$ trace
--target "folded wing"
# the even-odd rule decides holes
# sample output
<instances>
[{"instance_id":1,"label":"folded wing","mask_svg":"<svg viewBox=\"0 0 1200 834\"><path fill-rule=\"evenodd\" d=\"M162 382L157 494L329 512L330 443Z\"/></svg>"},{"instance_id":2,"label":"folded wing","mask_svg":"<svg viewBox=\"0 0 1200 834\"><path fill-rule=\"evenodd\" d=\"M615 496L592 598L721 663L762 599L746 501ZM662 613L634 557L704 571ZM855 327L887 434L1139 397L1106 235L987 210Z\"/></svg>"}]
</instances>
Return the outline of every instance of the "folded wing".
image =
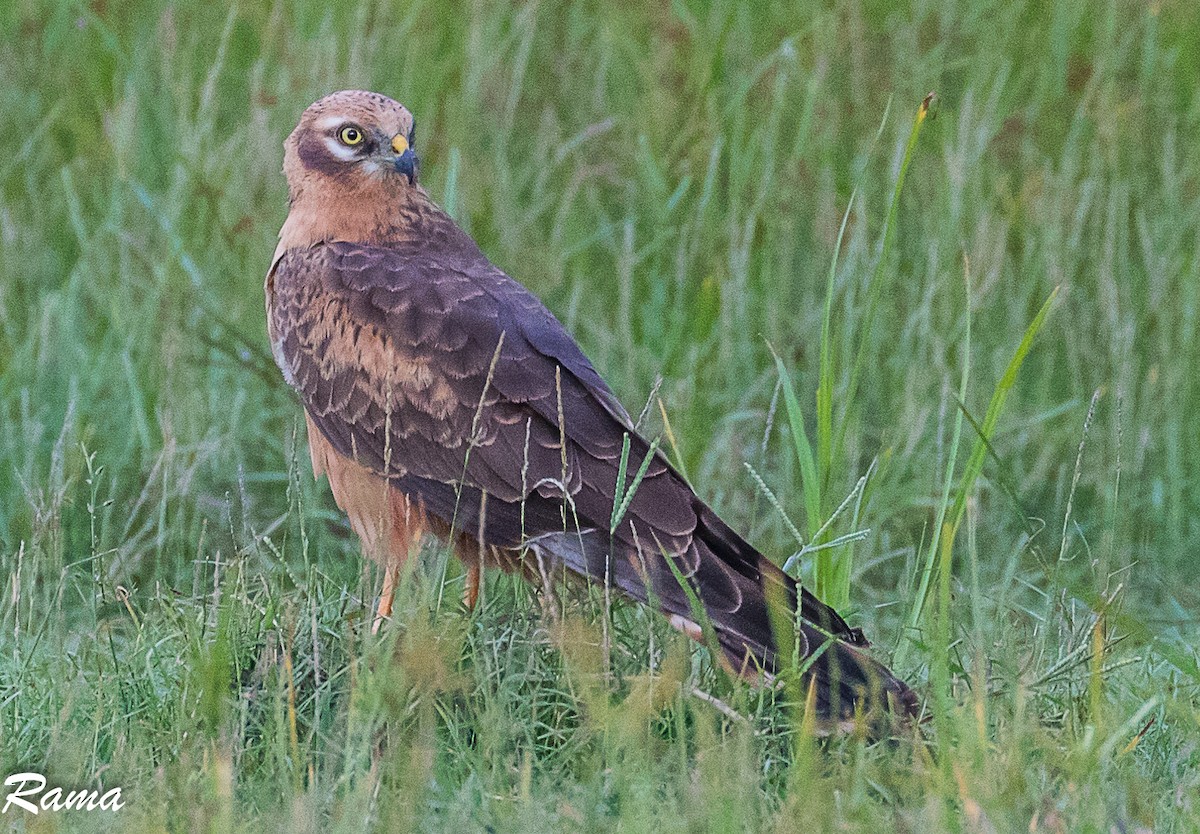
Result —
<instances>
[{"instance_id":1,"label":"folded wing","mask_svg":"<svg viewBox=\"0 0 1200 834\"><path fill-rule=\"evenodd\" d=\"M332 242L284 253L274 268L270 323L278 359L301 397L312 422L333 449L401 489L447 528L501 549L537 548L578 574L610 582L631 598L655 603L678 622L692 622L694 613L676 575L684 577L701 600L730 664L739 669L776 669L776 644L766 603L770 587L793 608L799 603L802 622L797 638L801 657L821 651L810 671L822 713L838 719L896 701L904 712L916 709L912 691L859 649L866 642L832 610L795 584L718 518L658 453L653 456L618 525L612 524L623 445L629 445L625 491L651 449L623 408L563 327L535 296L489 263L465 234L453 230L435 247L416 242L381 247Z\"/></svg>"}]
</instances>

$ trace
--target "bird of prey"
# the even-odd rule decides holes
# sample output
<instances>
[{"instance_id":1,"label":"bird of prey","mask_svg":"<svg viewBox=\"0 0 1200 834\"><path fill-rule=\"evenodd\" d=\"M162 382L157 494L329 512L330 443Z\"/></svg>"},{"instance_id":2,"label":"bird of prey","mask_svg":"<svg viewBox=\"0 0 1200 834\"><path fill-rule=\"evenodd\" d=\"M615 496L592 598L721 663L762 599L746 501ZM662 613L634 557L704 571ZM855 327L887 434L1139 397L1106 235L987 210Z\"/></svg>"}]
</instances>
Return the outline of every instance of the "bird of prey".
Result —
<instances>
[{"instance_id":1,"label":"bird of prey","mask_svg":"<svg viewBox=\"0 0 1200 834\"><path fill-rule=\"evenodd\" d=\"M427 531L450 542L467 567L466 604L474 605L482 565L542 574L563 569L660 609L675 627L700 640L707 620L728 668L748 677L771 677L797 658L818 714L828 726L849 724L864 715L915 714L918 700L911 689L866 653L863 635L783 572L720 519L637 428L611 390L560 322L530 291L496 267L419 185L412 113L384 94L343 90L312 103L284 144L289 210L265 284L269 335L275 360L304 405L313 472L324 475L368 555L385 566L379 615L388 616L398 569Z\"/></svg>"}]
</instances>

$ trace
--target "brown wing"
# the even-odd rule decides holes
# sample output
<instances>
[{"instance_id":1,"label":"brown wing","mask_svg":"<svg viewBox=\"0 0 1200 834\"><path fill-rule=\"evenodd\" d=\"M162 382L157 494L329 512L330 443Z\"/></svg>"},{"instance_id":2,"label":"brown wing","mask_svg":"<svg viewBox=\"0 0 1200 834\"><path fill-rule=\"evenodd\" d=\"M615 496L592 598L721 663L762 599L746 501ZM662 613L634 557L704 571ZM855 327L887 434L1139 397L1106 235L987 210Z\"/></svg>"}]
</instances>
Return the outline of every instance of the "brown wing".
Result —
<instances>
[{"instance_id":1,"label":"brown wing","mask_svg":"<svg viewBox=\"0 0 1200 834\"><path fill-rule=\"evenodd\" d=\"M623 444L629 439L626 488L650 450L613 394L558 321L531 293L491 265L464 233L446 222L441 240L383 247L330 243L284 253L275 270L271 319L277 357L302 399L312 422L333 448L420 501L423 510L459 532L501 548L536 547L574 571L601 581L606 575L623 593L644 602L651 591L661 609L685 622L694 617L686 595L667 561L693 586L713 624L727 657L736 668L750 661L772 670L777 659L763 585L775 585L794 607L798 587L728 527L695 494L660 454L654 457L618 525L611 525ZM803 656L835 636L834 651L825 651L813 666L823 712L845 716L880 687L909 700L908 688L852 646L866 642L829 608L801 590Z\"/></svg>"}]
</instances>

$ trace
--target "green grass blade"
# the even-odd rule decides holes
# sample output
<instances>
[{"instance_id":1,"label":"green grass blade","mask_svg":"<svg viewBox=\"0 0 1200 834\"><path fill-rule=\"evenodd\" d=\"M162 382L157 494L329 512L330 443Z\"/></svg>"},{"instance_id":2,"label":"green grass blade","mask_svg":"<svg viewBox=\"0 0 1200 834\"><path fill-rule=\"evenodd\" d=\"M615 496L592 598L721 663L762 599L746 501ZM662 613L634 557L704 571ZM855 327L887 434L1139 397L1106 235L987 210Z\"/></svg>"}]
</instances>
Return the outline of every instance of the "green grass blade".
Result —
<instances>
[{"instance_id":1,"label":"green grass blade","mask_svg":"<svg viewBox=\"0 0 1200 834\"><path fill-rule=\"evenodd\" d=\"M841 221L828 273L820 343L819 370L819 380L816 394L817 414L817 471L822 480L822 489L828 488L832 461L832 443L833 361L833 348L831 336L831 316L836 270L848 222L857 194L857 187L851 194Z\"/></svg>"},{"instance_id":2,"label":"green grass blade","mask_svg":"<svg viewBox=\"0 0 1200 834\"><path fill-rule=\"evenodd\" d=\"M883 276L895 236L895 223L898 212L900 198L921 129L935 95L932 91L922 101L914 120L896 181L892 193L884 228L880 253L869 284L867 310L863 320L851 376L845 396L849 406L854 403L872 329L883 287ZM844 445L845 435L849 420L844 420L840 429L835 449L840 451Z\"/></svg>"},{"instance_id":3,"label":"green grass blade","mask_svg":"<svg viewBox=\"0 0 1200 834\"><path fill-rule=\"evenodd\" d=\"M619 461L617 479L615 488L613 508L610 523L610 533L615 532L620 520L620 509L624 494L630 448L630 437L627 432L623 437L623 443L621 455Z\"/></svg>"},{"instance_id":4,"label":"green grass blade","mask_svg":"<svg viewBox=\"0 0 1200 834\"><path fill-rule=\"evenodd\" d=\"M950 505L950 498L961 438L963 419L963 412L960 408L956 414L947 460L942 491L938 506L933 535L925 554L915 601L895 659L897 667L903 667L919 625L924 603L940 549L940 543L945 521ZM970 284L969 271L965 269L964 278L966 284L967 314L963 350L964 355L958 397L961 402L965 398L969 378L971 346Z\"/></svg>"},{"instance_id":5,"label":"green grass blade","mask_svg":"<svg viewBox=\"0 0 1200 834\"><path fill-rule=\"evenodd\" d=\"M782 383L786 410L801 473L806 513L806 522L810 537L816 534L820 527L820 491L814 455L808 436L804 418L789 374L781 359L775 354L776 367Z\"/></svg>"},{"instance_id":6,"label":"green grass blade","mask_svg":"<svg viewBox=\"0 0 1200 834\"><path fill-rule=\"evenodd\" d=\"M720 673L729 671L723 663L724 653L714 626L705 606L692 584L683 574L676 563L677 557L667 552L660 542L655 541L661 557L684 593L689 605L693 621L700 627L702 638L700 642L711 652L714 668Z\"/></svg>"},{"instance_id":7,"label":"green grass blade","mask_svg":"<svg viewBox=\"0 0 1200 834\"><path fill-rule=\"evenodd\" d=\"M950 572L953 552L953 541L965 511L967 500L982 469L987 452L1006 399L1035 338L1042 327L1058 292L1056 287L1029 325L993 394L982 425L982 432L977 439L962 476L952 508L948 511L949 484L953 476L963 419L961 408L957 414L944 485L933 536L926 554L920 582L903 640L897 652L896 664L901 667L920 625L932 577L940 559L942 572ZM959 396L960 400L964 399L969 365L969 323L968 319L967 361L964 365ZM948 583L948 576L942 576L942 583Z\"/></svg>"},{"instance_id":8,"label":"green grass blade","mask_svg":"<svg viewBox=\"0 0 1200 834\"><path fill-rule=\"evenodd\" d=\"M660 439L656 438L650 445L631 483L627 489L623 485L628 456L629 435L625 435L626 446L623 452L619 475L622 481L618 485L617 500L614 505L614 513L611 520L610 533L614 533L624 517L635 494L658 450L660 443Z\"/></svg>"},{"instance_id":9,"label":"green grass blade","mask_svg":"<svg viewBox=\"0 0 1200 834\"><path fill-rule=\"evenodd\" d=\"M1017 348L991 398L982 426L982 433L977 439L968 461L952 513L951 531L957 531L966 507L966 502L982 469L989 445L1008 395L1016 381L1017 375L1059 292L1057 286L1051 293L1027 328Z\"/></svg>"},{"instance_id":10,"label":"green grass blade","mask_svg":"<svg viewBox=\"0 0 1200 834\"><path fill-rule=\"evenodd\" d=\"M831 333L832 306L837 268L848 223L859 189L857 184L851 193L840 224L828 272L820 342L819 377L817 396L817 468L822 481L823 492L828 489L832 464L833 388L833 345ZM892 101L889 97L884 113L866 156L868 160L873 154L889 118Z\"/></svg>"}]
</instances>

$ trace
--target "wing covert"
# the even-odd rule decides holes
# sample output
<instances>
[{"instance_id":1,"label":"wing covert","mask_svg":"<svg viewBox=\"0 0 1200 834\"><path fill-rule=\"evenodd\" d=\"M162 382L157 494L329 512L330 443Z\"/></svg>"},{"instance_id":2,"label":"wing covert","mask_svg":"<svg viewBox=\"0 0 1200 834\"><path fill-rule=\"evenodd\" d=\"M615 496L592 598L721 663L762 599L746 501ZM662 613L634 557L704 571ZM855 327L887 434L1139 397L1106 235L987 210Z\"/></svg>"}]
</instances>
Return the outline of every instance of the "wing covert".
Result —
<instances>
[{"instance_id":1,"label":"wing covert","mask_svg":"<svg viewBox=\"0 0 1200 834\"><path fill-rule=\"evenodd\" d=\"M853 643L861 639L832 610L801 590L714 515L659 454L653 459L620 525L611 536L609 528L624 437L630 436L629 478L650 450L617 400L559 322L530 292L490 264L466 237L466 244L434 251L414 243L383 247L330 242L283 254L275 269L270 323L280 359L314 423L334 448L414 496L449 527L501 547L551 545L572 570L593 577L606 576L628 595L644 601L651 590L666 611L690 617L690 605L666 559L698 590L731 658L747 645L764 661L771 660L773 641L762 588L765 581L782 585L807 618Z\"/></svg>"},{"instance_id":2,"label":"wing covert","mask_svg":"<svg viewBox=\"0 0 1200 834\"><path fill-rule=\"evenodd\" d=\"M535 297L479 256L455 259L412 250L333 243L283 254L275 270L271 328L277 335L279 357L315 423L338 451L385 477L413 476L439 482L460 482L504 501L519 501L535 488L551 493L547 481L565 481L571 495L580 491L585 468L598 465L615 470L626 431L633 436L635 463L648 451L613 394L558 322ZM668 472L664 461L653 462L648 481ZM690 533L695 519L679 519L678 529L663 532Z\"/></svg>"}]
</instances>

